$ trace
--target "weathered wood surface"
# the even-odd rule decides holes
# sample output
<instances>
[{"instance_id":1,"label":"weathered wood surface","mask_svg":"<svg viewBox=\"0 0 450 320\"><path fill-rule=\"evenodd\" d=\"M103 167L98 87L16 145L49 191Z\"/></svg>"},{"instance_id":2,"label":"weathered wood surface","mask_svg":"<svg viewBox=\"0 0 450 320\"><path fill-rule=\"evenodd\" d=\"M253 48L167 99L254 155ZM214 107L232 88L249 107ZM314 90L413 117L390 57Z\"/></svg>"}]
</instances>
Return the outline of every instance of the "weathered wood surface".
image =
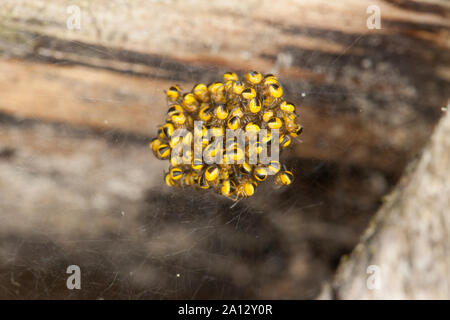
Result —
<instances>
[{"instance_id":1,"label":"weathered wood surface","mask_svg":"<svg viewBox=\"0 0 450 320\"><path fill-rule=\"evenodd\" d=\"M309 161L294 162L299 177L294 187L283 191L266 185L253 198L230 209L231 203L208 193L171 190L161 185L162 173L167 164L153 158L147 149L146 139L131 138L112 132L106 134L28 120L23 121L3 116L0 121L0 298L115 298L126 299L154 298L314 298L320 291L322 281L330 278L341 254L351 250L368 218L378 205L377 200L386 191L388 178L381 172ZM66 267L72 264L79 265L82 271L82 289L71 291L66 288Z\"/></svg>"},{"instance_id":2,"label":"weathered wood surface","mask_svg":"<svg viewBox=\"0 0 450 320\"><path fill-rule=\"evenodd\" d=\"M0 298L314 298L323 282L331 279L340 256L353 248L371 215L377 210L382 195L393 185L408 159L421 149L448 102L449 82L449 4L444 1L278 1L275 7L272 1L75 1L1 0L0 13ZM212 81L229 69L241 72L251 69L279 73L289 99L295 102L306 129L302 142L287 158L297 177L294 187L285 190L264 186L254 197L230 210L230 204L209 194L170 191L160 185L164 163L154 160L146 145L166 111L162 89L176 82L189 89L196 81ZM79 263L84 273L84 289L76 293L65 288L66 266ZM370 3L381 6L382 30L366 29L366 8ZM82 13L81 30L67 30L68 5L79 4Z\"/></svg>"},{"instance_id":3,"label":"weathered wood surface","mask_svg":"<svg viewBox=\"0 0 450 320\"><path fill-rule=\"evenodd\" d=\"M230 69L241 72L250 69L279 73L289 98L299 105L299 111L306 128L303 144L298 146L298 155L302 157L346 162L394 171L401 167L409 157L420 149L440 114L440 108L447 104L449 81L449 6L444 0L431 3L395 1L284 1L275 5L271 2L249 1L206 2L201 1L173 2L134 1L130 3L118 1L57 1L48 6L44 1L3 1L0 10L0 48L5 55L22 59L1 61L0 89L3 94L0 111L10 114L105 129L115 129L151 137L165 107L161 90L175 82L189 89L195 82L216 80L222 71ZM368 30L366 8L373 3L381 7L382 30ZM68 5L78 5L81 10L81 30L67 30Z\"/></svg>"},{"instance_id":4,"label":"weathered wood surface","mask_svg":"<svg viewBox=\"0 0 450 320\"><path fill-rule=\"evenodd\" d=\"M334 285L335 297L342 299L450 299L450 184L450 113L440 123L429 144L424 151L419 160L411 164L395 190L387 197L383 206L376 215L365 232L361 241L349 257L344 260L338 270ZM368 270L369 266L377 266L375 272Z\"/></svg>"}]
</instances>

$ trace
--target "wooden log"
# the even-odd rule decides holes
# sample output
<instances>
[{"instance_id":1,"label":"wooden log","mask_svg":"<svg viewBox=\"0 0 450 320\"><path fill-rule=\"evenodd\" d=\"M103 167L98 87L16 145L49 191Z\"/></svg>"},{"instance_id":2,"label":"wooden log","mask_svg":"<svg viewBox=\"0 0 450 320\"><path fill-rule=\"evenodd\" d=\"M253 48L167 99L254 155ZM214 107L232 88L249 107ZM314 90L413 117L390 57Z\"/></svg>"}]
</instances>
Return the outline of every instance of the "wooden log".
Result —
<instances>
[{"instance_id":1,"label":"wooden log","mask_svg":"<svg viewBox=\"0 0 450 320\"><path fill-rule=\"evenodd\" d=\"M343 259L338 271L333 286L335 298L344 299L450 299L450 221L449 210L450 186L448 182L450 178L450 113L440 123L420 159L411 164L395 190L387 197L383 206L373 219L361 240L350 256Z\"/></svg>"}]
</instances>

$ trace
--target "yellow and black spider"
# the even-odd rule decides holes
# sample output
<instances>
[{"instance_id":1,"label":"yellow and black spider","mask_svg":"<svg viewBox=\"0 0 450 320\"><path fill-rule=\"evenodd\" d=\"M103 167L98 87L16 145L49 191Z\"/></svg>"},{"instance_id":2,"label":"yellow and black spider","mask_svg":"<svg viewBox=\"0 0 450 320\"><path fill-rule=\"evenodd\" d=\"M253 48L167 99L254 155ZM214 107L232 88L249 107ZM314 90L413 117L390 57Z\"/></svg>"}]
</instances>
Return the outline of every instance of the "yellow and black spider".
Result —
<instances>
[{"instance_id":1,"label":"yellow and black spider","mask_svg":"<svg viewBox=\"0 0 450 320\"><path fill-rule=\"evenodd\" d=\"M222 80L208 84L198 83L188 92L183 92L179 85L174 85L165 91L168 104L166 122L158 128L157 136L148 144L156 157L163 160L169 160L170 166L164 177L165 183L171 187L191 187L203 190L210 189L234 201L250 197L254 194L258 185L270 179L275 185L286 186L293 183L294 173L285 169L283 164L278 160L262 161L260 157L264 150L264 145L279 144L279 153L292 146L296 139L303 131L303 126L298 123L295 105L284 100L282 86L274 74L265 74L255 71L248 71L241 80L235 72L225 72ZM239 143L235 137L228 137L228 132L245 134ZM178 129L184 129L184 135L180 136L176 134ZM202 121L201 126L195 127L195 121ZM194 150L200 146L200 155ZM260 141L255 141L256 136L260 137ZM205 160L215 160L212 164Z\"/></svg>"}]
</instances>

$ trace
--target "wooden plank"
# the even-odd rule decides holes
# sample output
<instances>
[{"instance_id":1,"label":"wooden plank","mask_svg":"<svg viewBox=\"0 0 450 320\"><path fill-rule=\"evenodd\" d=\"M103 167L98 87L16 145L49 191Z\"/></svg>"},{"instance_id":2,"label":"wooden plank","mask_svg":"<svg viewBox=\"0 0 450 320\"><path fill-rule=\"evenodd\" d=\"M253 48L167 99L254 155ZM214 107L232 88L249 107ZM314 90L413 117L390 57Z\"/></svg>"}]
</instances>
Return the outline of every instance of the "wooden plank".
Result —
<instances>
[{"instance_id":1,"label":"wooden plank","mask_svg":"<svg viewBox=\"0 0 450 320\"><path fill-rule=\"evenodd\" d=\"M448 42L449 22L449 6L443 0L434 3L420 2L407 6L401 1L349 1L331 2L319 1L303 2L285 1L276 6L267 2L261 3L222 2L152 3L137 1L126 5L119 1L96 1L94 5L79 1L59 1L48 7L31 0L22 2L8 1L1 7L0 48L4 55L22 59L1 61L2 71L0 89L3 93L0 112L103 129L112 129L151 136L155 124L161 122L165 105L161 91L173 83L179 83L189 89L197 81L211 81L220 77L220 73L228 69L240 72L250 69L279 73L288 98L297 104L305 128L304 143L297 147L298 156L359 164L393 170L401 168L409 157L420 149L441 114L440 108L446 105L450 76ZM376 4L381 8L383 29L370 31L366 26L368 4ZM74 4L81 8L81 30L67 30L67 7Z\"/></svg>"},{"instance_id":2,"label":"wooden plank","mask_svg":"<svg viewBox=\"0 0 450 320\"><path fill-rule=\"evenodd\" d=\"M93 71L88 68L76 66L61 66L13 61L2 61L0 66L4 72L0 76L0 85L4 90L0 107L2 111L17 117L42 119L48 121L65 123L104 131L113 130L145 137L149 140L153 136L158 125L162 122L166 110L163 89L166 83L161 81L130 77L103 71ZM395 150L396 145L391 146L387 143L375 142L377 132L382 131L384 127L375 124L362 130L360 122L350 116L340 115L333 117L323 117L315 112L314 107L303 106L300 110L302 122L307 128L308 134L302 139L303 143L297 145L298 155L303 157L358 164L387 169L400 165L398 161L403 161L404 156L399 150ZM387 156L380 151L377 155L373 156L376 150L371 149L391 147L395 151ZM350 129L354 134L348 136Z\"/></svg>"},{"instance_id":3,"label":"wooden plank","mask_svg":"<svg viewBox=\"0 0 450 320\"><path fill-rule=\"evenodd\" d=\"M450 114L447 114L440 122L430 141L419 160L411 164L394 191L387 197L384 204L372 220L359 243L350 255L345 257L339 267L333 287L337 299L448 299L450 283L450 234L450 217L448 213L450 190L448 182L450 178Z\"/></svg>"}]
</instances>

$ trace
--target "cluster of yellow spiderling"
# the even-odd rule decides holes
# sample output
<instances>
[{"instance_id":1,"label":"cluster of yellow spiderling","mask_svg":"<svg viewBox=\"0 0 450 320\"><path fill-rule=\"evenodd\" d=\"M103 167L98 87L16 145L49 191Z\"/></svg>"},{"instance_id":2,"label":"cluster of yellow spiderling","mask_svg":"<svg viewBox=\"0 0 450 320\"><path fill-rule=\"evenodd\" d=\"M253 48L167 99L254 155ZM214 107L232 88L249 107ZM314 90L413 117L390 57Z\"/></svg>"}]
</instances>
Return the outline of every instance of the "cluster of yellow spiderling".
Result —
<instances>
[{"instance_id":1,"label":"cluster of yellow spiderling","mask_svg":"<svg viewBox=\"0 0 450 320\"><path fill-rule=\"evenodd\" d=\"M264 75L255 71L250 71L240 80L234 71L223 74L223 82L215 82L208 85L202 83L196 84L191 91L183 94L179 86L175 85L166 90L169 107L165 124L158 129L157 137L150 142L150 147L158 159L170 159L170 166L164 177L165 183L169 186L190 186L201 189L213 189L218 193L235 201L253 195L258 184L266 180L269 175L275 175L274 183L278 185L290 185L293 180L292 172L285 170L283 165L277 160L250 162L250 150L258 155L267 145L276 144L279 152L291 145L293 139L302 133L303 127L298 124L294 105L284 100L282 87L275 76L271 74ZM244 132L247 146L229 140L225 132ZM248 140L253 134L260 134L260 141ZM214 163L208 164L207 157L220 159ZM192 149L201 146L200 158ZM184 129L183 135L173 134L178 129Z\"/></svg>"}]
</instances>

